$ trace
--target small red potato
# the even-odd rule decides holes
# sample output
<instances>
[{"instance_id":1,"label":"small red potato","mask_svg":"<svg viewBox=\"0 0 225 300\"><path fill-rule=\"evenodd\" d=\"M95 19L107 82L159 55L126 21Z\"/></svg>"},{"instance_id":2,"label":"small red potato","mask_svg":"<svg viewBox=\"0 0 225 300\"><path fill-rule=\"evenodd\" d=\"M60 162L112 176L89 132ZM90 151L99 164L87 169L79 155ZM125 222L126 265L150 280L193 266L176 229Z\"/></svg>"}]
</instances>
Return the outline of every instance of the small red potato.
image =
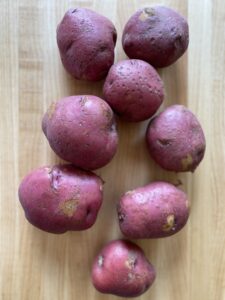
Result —
<instances>
[{"instance_id":1,"label":"small red potato","mask_svg":"<svg viewBox=\"0 0 225 300\"><path fill-rule=\"evenodd\" d=\"M155 182L131 191L129 191L122 196L118 205L118 215L120 228L123 234L127 237L133 239L159 238L173 235L183 228L188 219L189 213L189 203L185 193L171 184L164 182Z\"/></svg>"},{"instance_id":2,"label":"small red potato","mask_svg":"<svg viewBox=\"0 0 225 300\"><path fill-rule=\"evenodd\" d=\"M65 68L74 78L93 81L96 81L104 78L114 61L114 49L117 37L116 29L111 21L105 17L89 9L83 8L77 8L75 9L71 9L67 11L57 28L57 42L62 62Z\"/></svg>"},{"instance_id":3,"label":"small red potato","mask_svg":"<svg viewBox=\"0 0 225 300\"><path fill-rule=\"evenodd\" d=\"M144 293L152 284L156 276L154 268L146 258L141 248L131 242L123 240L114 240L107 244L99 253L94 262L92 269L92 282L96 289L102 293L111 294L123 297L137 297Z\"/></svg>"},{"instance_id":4,"label":"small red potato","mask_svg":"<svg viewBox=\"0 0 225 300\"><path fill-rule=\"evenodd\" d=\"M115 112L126 121L136 122L145 120L151 117L157 110L161 104L164 97L163 82L154 68L144 61L135 59L125 60L119 62L111 67L106 79L103 89L104 98Z\"/></svg>"},{"instance_id":5,"label":"small red potato","mask_svg":"<svg viewBox=\"0 0 225 300\"><path fill-rule=\"evenodd\" d=\"M204 134L200 124L194 114L184 106L180 105L174 105L167 108L152 120L150 122L146 132L146 140L149 151L153 159L163 168L170 171L181 172L191 171L193 172L202 160L204 156L206 144Z\"/></svg>"},{"instance_id":6,"label":"small red potato","mask_svg":"<svg viewBox=\"0 0 225 300\"><path fill-rule=\"evenodd\" d=\"M48 110L45 114L42 121L42 129L47 138L52 149L59 157L83 169L92 170L102 167L108 163L113 157L116 151L118 142L118 138L114 116L113 112L108 104L97 96L83 95L81 96L72 96L64 98L56 103L52 103Z\"/></svg>"},{"instance_id":7,"label":"small red potato","mask_svg":"<svg viewBox=\"0 0 225 300\"><path fill-rule=\"evenodd\" d=\"M42 230L53 233L63 233L72 230L84 230L90 228L96 221L97 215L102 203L102 195L103 183L100 177L91 172L84 171L77 169L71 165L57 165L52 167L41 167L28 174L22 181L19 187L19 199L24 210L27 220L32 224Z\"/></svg>"},{"instance_id":8,"label":"small red potato","mask_svg":"<svg viewBox=\"0 0 225 300\"><path fill-rule=\"evenodd\" d=\"M124 50L129 57L145 60L155 67L160 68L165 67L173 63L184 54L188 46L189 40L189 30L187 22L181 15L172 9L164 6L151 6L153 7L148 7L138 10L128 21L123 31L122 42Z\"/></svg>"}]
</instances>

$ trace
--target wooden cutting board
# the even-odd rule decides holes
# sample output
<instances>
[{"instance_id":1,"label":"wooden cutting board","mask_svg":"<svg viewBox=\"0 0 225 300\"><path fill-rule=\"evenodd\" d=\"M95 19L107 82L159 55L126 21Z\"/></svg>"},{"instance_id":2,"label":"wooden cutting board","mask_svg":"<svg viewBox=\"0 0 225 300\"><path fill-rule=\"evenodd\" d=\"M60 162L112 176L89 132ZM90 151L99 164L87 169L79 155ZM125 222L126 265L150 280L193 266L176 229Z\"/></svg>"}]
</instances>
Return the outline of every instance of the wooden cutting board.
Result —
<instances>
[{"instance_id":1,"label":"wooden cutting board","mask_svg":"<svg viewBox=\"0 0 225 300\"><path fill-rule=\"evenodd\" d=\"M150 1L120 0L67 1L63 0L1 0L0 37L0 160L1 164L0 179L1 281L1 300L67 300L120 299L109 295L102 295L95 290L90 281L90 269L94 257L102 246L108 241L121 237L116 216L116 203L121 193L154 180L166 180L175 184L179 179L183 183L182 188L187 192L192 204L190 220L185 228L175 236L166 239L138 241L157 270L157 279L151 289L139 299L146 300L225 300L225 178L224 174L225 162L225 119L225 9L223 0L181 0ZM126 58L121 46L121 37L122 29L129 16L139 8L156 2L171 6L187 17L190 27L190 43L188 51L178 62L167 68L160 70L160 74L165 82L166 96L164 107L177 103L181 103L189 107L198 117L205 131L207 142L207 150L204 160L194 174L176 174L164 171L153 162L146 151L144 136L147 122L132 124L118 121L120 140L119 148L115 158L111 163L97 172L105 180L104 203L95 226L89 230L81 232L71 232L61 235L48 234L33 227L25 220L23 212L18 202L17 191L20 180L28 171L39 166L59 162L58 158L52 152L41 130L41 118L49 103L64 96L76 94L93 94L101 96L103 82L93 83L75 81L65 72L60 61L55 36L56 27L66 10L71 7L81 6L91 8L112 19L118 29L118 40L116 48L116 61Z\"/></svg>"}]
</instances>

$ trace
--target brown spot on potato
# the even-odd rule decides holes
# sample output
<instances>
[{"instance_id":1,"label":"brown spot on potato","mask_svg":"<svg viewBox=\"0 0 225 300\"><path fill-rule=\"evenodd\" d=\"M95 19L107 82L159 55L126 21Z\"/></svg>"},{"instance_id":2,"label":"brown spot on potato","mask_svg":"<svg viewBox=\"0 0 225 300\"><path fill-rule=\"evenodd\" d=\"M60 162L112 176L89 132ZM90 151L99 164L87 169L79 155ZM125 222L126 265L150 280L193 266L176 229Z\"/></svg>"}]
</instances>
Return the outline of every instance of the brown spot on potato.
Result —
<instances>
[{"instance_id":1,"label":"brown spot on potato","mask_svg":"<svg viewBox=\"0 0 225 300\"><path fill-rule=\"evenodd\" d=\"M73 216L75 211L76 211L79 201L78 199L68 199L70 200L66 200L60 203L59 207L60 211L64 213L66 216L71 217Z\"/></svg>"},{"instance_id":2,"label":"brown spot on potato","mask_svg":"<svg viewBox=\"0 0 225 300\"><path fill-rule=\"evenodd\" d=\"M134 268L137 261L136 255L134 253L130 252L128 255L128 258L125 262L126 267L130 269L133 269Z\"/></svg>"},{"instance_id":3,"label":"brown spot on potato","mask_svg":"<svg viewBox=\"0 0 225 300\"><path fill-rule=\"evenodd\" d=\"M127 195L131 195L135 192L132 190L128 191L124 194Z\"/></svg>"},{"instance_id":4,"label":"brown spot on potato","mask_svg":"<svg viewBox=\"0 0 225 300\"><path fill-rule=\"evenodd\" d=\"M57 191L59 187L60 182L62 175L61 170L59 168L55 167L54 167L50 170L49 174L50 178L50 185L54 192L58 192Z\"/></svg>"},{"instance_id":5,"label":"brown spot on potato","mask_svg":"<svg viewBox=\"0 0 225 300\"><path fill-rule=\"evenodd\" d=\"M54 102L52 103L51 104L48 109L47 112L48 118L51 119L55 111L56 107L56 103Z\"/></svg>"},{"instance_id":6,"label":"brown spot on potato","mask_svg":"<svg viewBox=\"0 0 225 300\"><path fill-rule=\"evenodd\" d=\"M181 160L182 169L185 170L189 169L189 168L192 164L193 163L193 159L191 155L189 154Z\"/></svg>"},{"instance_id":7,"label":"brown spot on potato","mask_svg":"<svg viewBox=\"0 0 225 300\"><path fill-rule=\"evenodd\" d=\"M189 210L190 208L190 201L188 200L186 200L185 203L187 209Z\"/></svg>"},{"instance_id":8,"label":"brown spot on potato","mask_svg":"<svg viewBox=\"0 0 225 300\"><path fill-rule=\"evenodd\" d=\"M155 14L154 9L155 8L144 8L140 15L139 14L139 19L142 21L144 21L151 16L153 16Z\"/></svg>"},{"instance_id":9,"label":"brown spot on potato","mask_svg":"<svg viewBox=\"0 0 225 300\"><path fill-rule=\"evenodd\" d=\"M167 216L166 223L163 225L162 230L167 232L171 230L172 229L173 229L175 222L175 218L173 214L171 214Z\"/></svg>"},{"instance_id":10,"label":"brown spot on potato","mask_svg":"<svg viewBox=\"0 0 225 300\"><path fill-rule=\"evenodd\" d=\"M171 145L171 140L169 139L158 139L157 142L162 146L166 146Z\"/></svg>"},{"instance_id":11,"label":"brown spot on potato","mask_svg":"<svg viewBox=\"0 0 225 300\"><path fill-rule=\"evenodd\" d=\"M119 222L123 222L125 217L125 215L124 214L119 212L118 215Z\"/></svg>"},{"instance_id":12,"label":"brown spot on potato","mask_svg":"<svg viewBox=\"0 0 225 300\"><path fill-rule=\"evenodd\" d=\"M84 106L87 101L88 101L88 97L87 96L83 96L81 97L79 103L80 101L81 106Z\"/></svg>"},{"instance_id":13,"label":"brown spot on potato","mask_svg":"<svg viewBox=\"0 0 225 300\"><path fill-rule=\"evenodd\" d=\"M99 255L98 258L98 266L101 267L103 266L104 260L103 256L101 255Z\"/></svg>"},{"instance_id":14,"label":"brown spot on potato","mask_svg":"<svg viewBox=\"0 0 225 300\"><path fill-rule=\"evenodd\" d=\"M135 276L133 273L129 272L128 275L128 280L132 280L136 277Z\"/></svg>"},{"instance_id":15,"label":"brown spot on potato","mask_svg":"<svg viewBox=\"0 0 225 300\"><path fill-rule=\"evenodd\" d=\"M49 167L45 167L44 169L49 175L52 169Z\"/></svg>"}]
</instances>

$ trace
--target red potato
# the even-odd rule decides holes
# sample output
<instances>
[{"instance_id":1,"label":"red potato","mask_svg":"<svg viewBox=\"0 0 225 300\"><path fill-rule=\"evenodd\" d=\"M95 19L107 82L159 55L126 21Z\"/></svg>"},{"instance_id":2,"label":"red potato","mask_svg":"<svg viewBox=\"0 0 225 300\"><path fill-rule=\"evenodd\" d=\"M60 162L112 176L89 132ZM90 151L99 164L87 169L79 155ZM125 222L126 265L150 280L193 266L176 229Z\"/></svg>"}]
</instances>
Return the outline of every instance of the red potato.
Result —
<instances>
[{"instance_id":1,"label":"red potato","mask_svg":"<svg viewBox=\"0 0 225 300\"><path fill-rule=\"evenodd\" d=\"M92 269L92 280L93 284L98 291L108 294L112 294L123 297L136 297L144 293L152 284L156 276L154 268L146 258L141 248L131 242L123 240L114 240L107 244L99 253L94 262Z\"/></svg>"},{"instance_id":2,"label":"red potato","mask_svg":"<svg viewBox=\"0 0 225 300\"><path fill-rule=\"evenodd\" d=\"M104 78L114 61L114 49L117 37L116 29L111 21L105 17L89 9L83 8L77 8L75 9L71 9L67 11L57 28L57 42L62 62L65 68L74 78L93 81L96 81Z\"/></svg>"},{"instance_id":3,"label":"red potato","mask_svg":"<svg viewBox=\"0 0 225 300\"><path fill-rule=\"evenodd\" d=\"M103 89L104 98L118 115L127 121L136 122L146 120L154 114L162 103L164 97L163 82L154 68L146 62L139 60L134 59L130 60L124 60L119 62L111 67L106 79Z\"/></svg>"},{"instance_id":4,"label":"red potato","mask_svg":"<svg viewBox=\"0 0 225 300\"><path fill-rule=\"evenodd\" d=\"M51 105L43 118L42 127L51 147L59 157L83 169L92 170L102 167L108 163L113 157L116 151L118 142L118 138L114 116L113 112L107 103L101 99L95 96L85 95L67 97Z\"/></svg>"},{"instance_id":5,"label":"red potato","mask_svg":"<svg viewBox=\"0 0 225 300\"><path fill-rule=\"evenodd\" d=\"M180 172L191 171L193 172L202 160L204 156L206 144L204 134L200 124L194 114L184 106L180 105L174 105L167 108L152 120L150 122L146 132L146 140L149 151L153 159L163 168L170 171Z\"/></svg>"},{"instance_id":6,"label":"red potato","mask_svg":"<svg viewBox=\"0 0 225 300\"><path fill-rule=\"evenodd\" d=\"M102 203L102 195L103 183L100 177L99 177L93 173L77 169L71 165L58 165L51 167L42 167L33 171L26 176L21 183L19 189L19 199L24 210L27 220L32 224L42 230L53 233L63 233L70 230L82 230L90 228L96 221L97 215Z\"/></svg>"},{"instance_id":7,"label":"red potato","mask_svg":"<svg viewBox=\"0 0 225 300\"><path fill-rule=\"evenodd\" d=\"M159 238L173 235L183 228L188 219L189 213L189 203L185 193L171 184L164 182L155 182L131 191L129 191L122 196L118 205L118 215L120 228L122 232L126 237L134 239Z\"/></svg>"},{"instance_id":8,"label":"red potato","mask_svg":"<svg viewBox=\"0 0 225 300\"><path fill-rule=\"evenodd\" d=\"M177 12L165 6L153 6L138 10L128 21L123 31L122 42L124 50L129 58L135 58L144 60L148 62L152 65L157 68L165 67L173 63L184 54L188 46L189 40L189 30L187 21Z\"/></svg>"}]
</instances>

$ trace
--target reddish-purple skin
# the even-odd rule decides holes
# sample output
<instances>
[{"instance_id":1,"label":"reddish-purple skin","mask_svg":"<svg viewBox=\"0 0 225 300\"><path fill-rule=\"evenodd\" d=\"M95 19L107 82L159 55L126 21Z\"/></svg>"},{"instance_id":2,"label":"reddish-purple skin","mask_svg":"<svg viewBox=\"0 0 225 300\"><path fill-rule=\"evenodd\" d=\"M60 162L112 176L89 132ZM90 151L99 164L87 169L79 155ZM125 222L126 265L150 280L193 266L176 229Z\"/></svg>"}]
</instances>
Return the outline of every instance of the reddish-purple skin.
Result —
<instances>
[{"instance_id":1,"label":"reddish-purple skin","mask_svg":"<svg viewBox=\"0 0 225 300\"><path fill-rule=\"evenodd\" d=\"M189 30L187 22L179 13L165 6L154 6L152 7L144 8L139 10L130 18L125 26L123 33L122 40L123 47L128 57L141 59L146 61L158 68L165 67L173 63L184 54L188 46L189 40Z\"/></svg>"},{"instance_id":2,"label":"reddish-purple skin","mask_svg":"<svg viewBox=\"0 0 225 300\"><path fill-rule=\"evenodd\" d=\"M108 104L103 100L95 96L85 95L67 97L51 105L49 109L43 117L42 128L48 140L51 147L59 157L83 169L92 170L102 167L108 163L113 157L116 151L118 142L118 138L114 116L113 112Z\"/></svg>"},{"instance_id":3,"label":"reddish-purple skin","mask_svg":"<svg viewBox=\"0 0 225 300\"><path fill-rule=\"evenodd\" d=\"M19 199L25 212L25 215L28 221L35 226L45 231L57 234L72 230L84 230L90 228L96 221L97 215L102 203L102 189L103 183L100 177L91 172L83 171L76 168L71 165L58 165L51 167L42 167L33 171L26 176L21 183L19 189Z\"/></svg>"},{"instance_id":4,"label":"reddish-purple skin","mask_svg":"<svg viewBox=\"0 0 225 300\"><path fill-rule=\"evenodd\" d=\"M111 294L123 297L136 297L144 293L152 284L155 279L156 275L154 268L147 259L142 249L133 243L123 240L114 240L107 244L99 253L94 262L92 269L92 282L96 289L102 293Z\"/></svg>"},{"instance_id":5,"label":"reddish-purple skin","mask_svg":"<svg viewBox=\"0 0 225 300\"><path fill-rule=\"evenodd\" d=\"M180 105L174 105L167 108L152 120L150 122L146 132L146 140L149 151L153 159L163 168L170 171L181 172L191 171L193 172L202 160L204 156L206 144L204 134L200 124L194 114L184 106Z\"/></svg>"},{"instance_id":6,"label":"reddish-purple skin","mask_svg":"<svg viewBox=\"0 0 225 300\"><path fill-rule=\"evenodd\" d=\"M114 49L117 37L116 29L111 21L105 17L91 10L83 8L79 8L75 9L71 9L67 11L57 28L57 42L59 49L62 62L65 68L74 78L92 81L96 81L104 78L114 61Z\"/></svg>"},{"instance_id":7,"label":"reddish-purple skin","mask_svg":"<svg viewBox=\"0 0 225 300\"><path fill-rule=\"evenodd\" d=\"M131 59L133 60L124 60L119 62L111 67L106 79L103 89L104 98L118 115L127 121L136 122L146 120L154 114L162 103L164 97L163 82L154 68L147 63L141 60Z\"/></svg>"},{"instance_id":8,"label":"reddish-purple skin","mask_svg":"<svg viewBox=\"0 0 225 300\"><path fill-rule=\"evenodd\" d=\"M186 194L171 184L164 182L155 182L148 185L138 188L123 195L118 204L118 215L120 228L122 232L126 237L135 239L158 238L170 236L181 230L188 220L189 212L189 206Z\"/></svg>"}]
</instances>

